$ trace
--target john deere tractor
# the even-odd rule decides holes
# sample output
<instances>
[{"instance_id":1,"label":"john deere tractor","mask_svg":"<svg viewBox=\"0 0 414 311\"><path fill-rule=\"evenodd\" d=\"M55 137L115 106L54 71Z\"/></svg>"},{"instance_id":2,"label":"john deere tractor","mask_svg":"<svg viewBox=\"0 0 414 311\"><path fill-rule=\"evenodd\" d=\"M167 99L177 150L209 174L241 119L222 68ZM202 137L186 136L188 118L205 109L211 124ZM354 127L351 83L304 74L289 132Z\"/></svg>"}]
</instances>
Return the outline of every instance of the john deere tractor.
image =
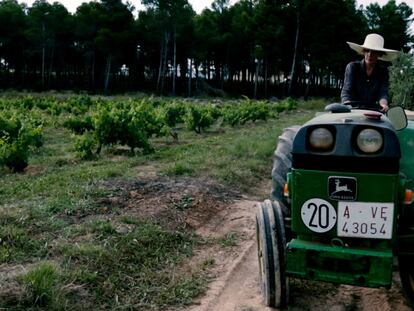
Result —
<instances>
[{"instance_id":1,"label":"john deere tractor","mask_svg":"<svg viewBox=\"0 0 414 311\"><path fill-rule=\"evenodd\" d=\"M385 114L375 111L339 104L329 104L324 111L303 125L286 128L280 137L275 151L272 175L272 197L256 206L256 226L260 277L264 301L267 306L280 308L287 306L289 299L289 278L299 278L368 287L391 287L393 267L397 261L406 296L412 303L414 299L414 206L413 202L414 172L414 122L408 120L402 107L393 107Z\"/></svg>"}]
</instances>

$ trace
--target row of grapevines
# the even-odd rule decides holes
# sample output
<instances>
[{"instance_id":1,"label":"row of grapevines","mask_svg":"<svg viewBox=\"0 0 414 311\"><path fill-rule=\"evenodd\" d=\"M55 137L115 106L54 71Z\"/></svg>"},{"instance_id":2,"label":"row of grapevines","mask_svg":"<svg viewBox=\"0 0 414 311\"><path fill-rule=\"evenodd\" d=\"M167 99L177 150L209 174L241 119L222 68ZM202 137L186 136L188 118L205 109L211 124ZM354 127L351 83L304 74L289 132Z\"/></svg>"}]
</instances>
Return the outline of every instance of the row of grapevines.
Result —
<instances>
[{"instance_id":1,"label":"row of grapevines","mask_svg":"<svg viewBox=\"0 0 414 311\"><path fill-rule=\"evenodd\" d=\"M82 116L72 116L64 122L64 126L81 136L76 137L75 147L82 158L89 158L100 153L103 146L120 145L129 145L132 155L138 147L145 153L153 151L150 141L151 136L164 136L170 134L174 136L173 128L179 124L184 124L190 130L200 133L211 126L220 119L223 123L233 126L243 124L249 121L265 120L275 117L281 111L295 108L296 102L289 99L276 105L263 101L253 101L246 99L239 104L229 105L222 107L210 104L198 104L179 101L168 101L147 99L137 101L117 102L101 102L96 109Z\"/></svg>"},{"instance_id":2,"label":"row of grapevines","mask_svg":"<svg viewBox=\"0 0 414 311\"><path fill-rule=\"evenodd\" d=\"M131 101L126 103L109 102L100 104L98 108L90 114L83 117L71 118L64 123L65 126L70 128L75 132L83 135L77 135L75 143L75 147L79 154L83 158L89 158L100 153L103 146L120 145L124 145L129 146L132 154L134 153L136 148L142 149L144 153L151 152L153 149L149 141L149 137L163 135L167 129L167 127L159 108L155 108L151 103L146 101L136 102Z\"/></svg>"},{"instance_id":3,"label":"row of grapevines","mask_svg":"<svg viewBox=\"0 0 414 311\"><path fill-rule=\"evenodd\" d=\"M172 129L178 124L182 123L186 124L187 128L198 133L212 125L219 115L218 110L211 105L198 105L179 102L165 103L154 103L145 99L140 101L116 102L111 102L101 103L97 109L89 114L82 116L71 116L62 124L77 134L76 138L75 147L79 154L83 158L89 158L100 153L102 146L121 145L125 145L130 147L131 153L134 153L137 148L142 149L145 154L154 150L149 141L152 136L160 136L173 135Z\"/></svg>"},{"instance_id":4,"label":"row of grapevines","mask_svg":"<svg viewBox=\"0 0 414 311\"><path fill-rule=\"evenodd\" d=\"M48 97L24 96L25 97L0 98L0 109L4 109L9 108L19 109L24 111L38 109L43 111L52 116L57 116L64 112L76 115L80 115L86 113L92 105L96 104L97 101L103 101L101 100L93 100L88 96L73 96L65 98Z\"/></svg>"},{"instance_id":5,"label":"row of grapevines","mask_svg":"<svg viewBox=\"0 0 414 311\"><path fill-rule=\"evenodd\" d=\"M240 104L236 105L226 105L222 114L223 122L231 126L242 125L249 121L254 122L258 120L266 121L268 119L275 118L282 111L295 109L297 106L297 102L291 98L287 98L287 99L281 102L276 104L265 101L253 101L247 98L245 98Z\"/></svg>"},{"instance_id":6,"label":"row of grapevines","mask_svg":"<svg viewBox=\"0 0 414 311\"><path fill-rule=\"evenodd\" d=\"M8 112L2 111L0 118L0 166L6 166L16 172L22 171L27 167L29 156L33 150L43 145L43 132L42 125L35 121L18 114L15 112Z\"/></svg>"},{"instance_id":7,"label":"row of grapevines","mask_svg":"<svg viewBox=\"0 0 414 311\"><path fill-rule=\"evenodd\" d=\"M0 165L5 165L15 171L23 170L27 165L29 155L33 148L41 146L42 126L44 115L53 115L47 120L53 120L52 124L56 125L56 116L65 111L63 126L68 128L75 133L75 148L82 158L89 158L100 153L103 146L120 145L129 146L132 154L137 149L141 149L145 154L154 150L149 141L152 136L162 136L171 134L174 138L178 138L173 128L182 123L189 129L200 134L219 120L224 124L234 126L276 117L280 111L294 109L297 104L292 98L279 103L270 103L266 101L253 101L246 98L237 104L228 105L199 104L191 102L165 100L158 98L148 98L139 100L117 101L85 96L77 96L64 98L27 96L16 98L0 98L0 112L2 117L0 123ZM5 111L14 111L6 116Z\"/></svg>"}]
</instances>

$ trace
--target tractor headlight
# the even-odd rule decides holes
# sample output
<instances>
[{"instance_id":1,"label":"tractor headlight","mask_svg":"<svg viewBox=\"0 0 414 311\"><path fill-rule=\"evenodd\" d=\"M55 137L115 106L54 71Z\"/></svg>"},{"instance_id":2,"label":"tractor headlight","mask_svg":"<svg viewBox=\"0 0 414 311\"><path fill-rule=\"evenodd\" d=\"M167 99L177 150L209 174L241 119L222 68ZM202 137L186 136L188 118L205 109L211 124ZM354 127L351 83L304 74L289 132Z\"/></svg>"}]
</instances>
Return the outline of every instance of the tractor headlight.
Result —
<instances>
[{"instance_id":1,"label":"tractor headlight","mask_svg":"<svg viewBox=\"0 0 414 311\"><path fill-rule=\"evenodd\" d=\"M326 128L317 128L313 130L310 134L309 139L310 146L315 149L323 150L327 150L332 149L334 141L334 138L332 132Z\"/></svg>"},{"instance_id":2,"label":"tractor headlight","mask_svg":"<svg viewBox=\"0 0 414 311\"><path fill-rule=\"evenodd\" d=\"M383 145L383 138L380 132L376 130L372 129L364 129L358 134L357 139L357 145L360 150L365 153L375 153L379 151L382 147Z\"/></svg>"}]
</instances>

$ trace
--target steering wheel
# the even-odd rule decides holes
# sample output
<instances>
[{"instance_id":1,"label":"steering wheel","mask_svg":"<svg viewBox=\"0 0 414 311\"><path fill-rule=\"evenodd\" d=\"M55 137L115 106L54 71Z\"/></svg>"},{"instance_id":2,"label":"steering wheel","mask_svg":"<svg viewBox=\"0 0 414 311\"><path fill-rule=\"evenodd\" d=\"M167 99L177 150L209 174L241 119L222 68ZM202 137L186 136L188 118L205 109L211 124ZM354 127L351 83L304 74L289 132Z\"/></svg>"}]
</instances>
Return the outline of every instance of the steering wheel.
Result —
<instances>
[{"instance_id":1,"label":"steering wheel","mask_svg":"<svg viewBox=\"0 0 414 311\"><path fill-rule=\"evenodd\" d=\"M370 110L375 111L382 112L381 110L381 106L377 103L376 103L377 105L373 107L372 105L367 105L369 104L365 101L348 101L343 104L346 105L350 106L354 109Z\"/></svg>"}]
</instances>

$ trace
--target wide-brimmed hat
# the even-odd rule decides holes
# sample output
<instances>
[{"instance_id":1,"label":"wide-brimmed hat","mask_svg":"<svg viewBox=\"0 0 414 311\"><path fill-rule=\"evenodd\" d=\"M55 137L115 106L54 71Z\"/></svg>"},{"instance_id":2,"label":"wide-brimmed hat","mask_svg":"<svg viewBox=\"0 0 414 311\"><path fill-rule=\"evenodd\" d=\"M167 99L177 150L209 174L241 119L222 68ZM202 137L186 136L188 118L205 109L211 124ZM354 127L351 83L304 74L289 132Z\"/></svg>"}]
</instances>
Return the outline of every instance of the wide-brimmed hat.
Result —
<instances>
[{"instance_id":1,"label":"wide-brimmed hat","mask_svg":"<svg viewBox=\"0 0 414 311\"><path fill-rule=\"evenodd\" d=\"M366 37L363 45L361 45L351 42L346 42L349 46L359 54L363 55L364 54L364 50L370 50L374 51L383 52L384 54L378 58L378 59L386 61L391 61L397 57L398 55L398 51L384 48L384 38L380 35L373 33L372 34L368 34Z\"/></svg>"}]
</instances>

